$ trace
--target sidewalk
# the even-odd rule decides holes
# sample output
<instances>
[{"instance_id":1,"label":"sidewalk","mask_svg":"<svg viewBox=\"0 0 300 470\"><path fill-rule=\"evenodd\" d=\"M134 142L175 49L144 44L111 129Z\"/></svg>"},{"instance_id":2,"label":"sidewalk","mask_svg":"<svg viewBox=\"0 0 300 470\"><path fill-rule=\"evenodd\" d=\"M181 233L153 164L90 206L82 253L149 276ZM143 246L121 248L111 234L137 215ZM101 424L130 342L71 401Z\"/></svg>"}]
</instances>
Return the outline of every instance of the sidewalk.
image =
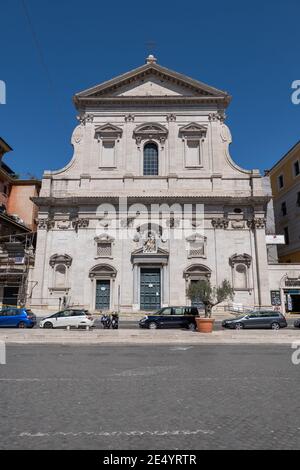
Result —
<instances>
[{"instance_id":1,"label":"sidewalk","mask_svg":"<svg viewBox=\"0 0 300 470\"><path fill-rule=\"evenodd\" d=\"M29 330L0 330L0 340L8 344L71 344L84 345L91 344L136 345L158 344L159 345L179 345L224 344L283 344L290 345L297 340L300 346L300 330L284 329L278 331L268 330L231 330L215 331L210 334L201 333L182 330L136 330L131 329L109 330L41 330L37 329Z\"/></svg>"}]
</instances>

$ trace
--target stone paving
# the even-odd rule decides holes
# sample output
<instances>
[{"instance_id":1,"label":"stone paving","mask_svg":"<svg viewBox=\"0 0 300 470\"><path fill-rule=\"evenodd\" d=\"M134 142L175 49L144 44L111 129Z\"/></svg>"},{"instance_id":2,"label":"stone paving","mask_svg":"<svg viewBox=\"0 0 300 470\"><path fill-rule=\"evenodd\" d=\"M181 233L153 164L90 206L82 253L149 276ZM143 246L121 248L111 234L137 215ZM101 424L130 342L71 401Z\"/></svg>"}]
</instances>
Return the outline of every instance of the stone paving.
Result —
<instances>
[{"instance_id":1,"label":"stone paving","mask_svg":"<svg viewBox=\"0 0 300 470\"><path fill-rule=\"evenodd\" d=\"M147 450L184 449L298 449L300 445L300 420L298 411L300 387L299 375L300 365L294 365L291 359L292 349L287 345L221 345L214 347L207 345L154 345L117 347L106 345L7 345L7 365L0 367L1 400L0 405L0 449L143 449Z\"/></svg>"},{"instance_id":2,"label":"stone paving","mask_svg":"<svg viewBox=\"0 0 300 470\"><path fill-rule=\"evenodd\" d=\"M108 330L65 330L47 330L38 328L33 330L5 329L0 330L0 340L9 343L34 344L109 344L119 345L130 344L136 345L141 344L206 344L290 344L296 341L300 341L300 330L291 328L282 329L278 331L268 330L226 330L214 331L209 334L187 331L178 329L174 330L168 329L164 330L130 329Z\"/></svg>"}]
</instances>

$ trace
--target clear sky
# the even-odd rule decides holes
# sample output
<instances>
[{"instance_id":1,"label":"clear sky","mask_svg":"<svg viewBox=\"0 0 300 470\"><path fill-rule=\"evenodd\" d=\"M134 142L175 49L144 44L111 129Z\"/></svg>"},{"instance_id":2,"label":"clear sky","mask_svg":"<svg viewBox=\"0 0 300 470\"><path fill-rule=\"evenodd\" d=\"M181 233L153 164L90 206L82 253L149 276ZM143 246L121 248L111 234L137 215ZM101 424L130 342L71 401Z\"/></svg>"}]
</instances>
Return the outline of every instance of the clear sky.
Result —
<instances>
[{"instance_id":1,"label":"clear sky","mask_svg":"<svg viewBox=\"0 0 300 470\"><path fill-rule=\"evenodd\" d=\"M246 168L268 169L291 147L300 139L300 107L291 103L291 83L300 78L300 4L299 0L253 0L249 2L233 0L191 0L187 2L175 0L126 1L74 0L0 0L0 79L7 83L7 105L0 105L0 135L15 149L4 159L15 171L23 176L30 174L40 177L44 170L58 169L65 165L73 155L69 139L76 124L76 111L72 103L73 94L143 64L149 52L154 53L159 64L229 92L234 97L226 115L233 137L230 154L238 164ZM30 28L23 4L27 7L31 21ZM146 44L150 42L157 44L150 51Z\"/></svg>"}]
</instances>

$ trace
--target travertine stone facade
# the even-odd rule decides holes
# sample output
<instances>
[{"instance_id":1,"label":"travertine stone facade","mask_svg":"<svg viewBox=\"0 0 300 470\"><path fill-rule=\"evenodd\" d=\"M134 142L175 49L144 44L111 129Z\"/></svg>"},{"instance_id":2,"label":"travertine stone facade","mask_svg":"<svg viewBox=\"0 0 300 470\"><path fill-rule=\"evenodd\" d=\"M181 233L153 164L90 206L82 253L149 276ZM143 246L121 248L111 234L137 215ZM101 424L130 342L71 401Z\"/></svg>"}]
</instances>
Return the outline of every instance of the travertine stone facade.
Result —
<instances>
[{"instance_id":1,"label":"travertine stone facade","mask_svg":"<svg viewBox=\"0 0 300 470\"><path fill-rule=\"evenodd\" d=\"M39 224L36 263L32 281L37 283L32 292L32 305L58 307L59 299L94 310L118 308L122 311L143 310L162 306L187 304L186 289L189 283L207 276L216 285L226 278L233 283L235 290L235 302L245 305L270 305L270 293L265 231L266 209L269 199L258 170L244 170L234 163L229 153L231 134L225 122L225 112L231 97L226 93L160 66L153 56L149 56L145 65L100 85L75 95L74 102L77 109L79 122L73 133L72 140L75 155L63 170L45 172L40 197L36 199L39 209ZM149 227L146 215L151 207L157 220ZM189 224L187 233L182 230L183 220Z\"/></svg>"}]
</instances>

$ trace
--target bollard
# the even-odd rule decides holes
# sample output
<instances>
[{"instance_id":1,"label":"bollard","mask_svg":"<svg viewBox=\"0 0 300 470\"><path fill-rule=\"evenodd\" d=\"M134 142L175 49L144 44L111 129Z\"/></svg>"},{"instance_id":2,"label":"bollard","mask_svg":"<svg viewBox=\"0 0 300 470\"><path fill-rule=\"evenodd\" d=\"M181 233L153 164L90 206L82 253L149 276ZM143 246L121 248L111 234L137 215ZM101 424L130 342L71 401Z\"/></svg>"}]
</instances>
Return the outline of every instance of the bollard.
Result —
<instances>
[{"instance_id":1,"label":"bollard","mask_svg":"<svg viewBox=\"0 0 300 470\"><path fill-rule=\"evenodd\" d=\"M6 345L4 341L0 341L0 365L5 365L6 363Z\"/></svg>"},{"instance_id":2,"label":"bollard","mask_svg":"<svg viewBox=\"0 0 300 470\"><path fill-rule=\"evenodd\" d=\"M87 324L86 326L86 330L88 331L89 330L89 326Z\"/></svg>"},{"instance_id":3,"label":"bollard","mask_svg":"<svg viewBox=\"0 0 300 470\"><path fill-rule=\"evenodd\" d=\"M66 329L69 331L70 329L70 325L68 325Z\"/></svg>"}]
</instances>

